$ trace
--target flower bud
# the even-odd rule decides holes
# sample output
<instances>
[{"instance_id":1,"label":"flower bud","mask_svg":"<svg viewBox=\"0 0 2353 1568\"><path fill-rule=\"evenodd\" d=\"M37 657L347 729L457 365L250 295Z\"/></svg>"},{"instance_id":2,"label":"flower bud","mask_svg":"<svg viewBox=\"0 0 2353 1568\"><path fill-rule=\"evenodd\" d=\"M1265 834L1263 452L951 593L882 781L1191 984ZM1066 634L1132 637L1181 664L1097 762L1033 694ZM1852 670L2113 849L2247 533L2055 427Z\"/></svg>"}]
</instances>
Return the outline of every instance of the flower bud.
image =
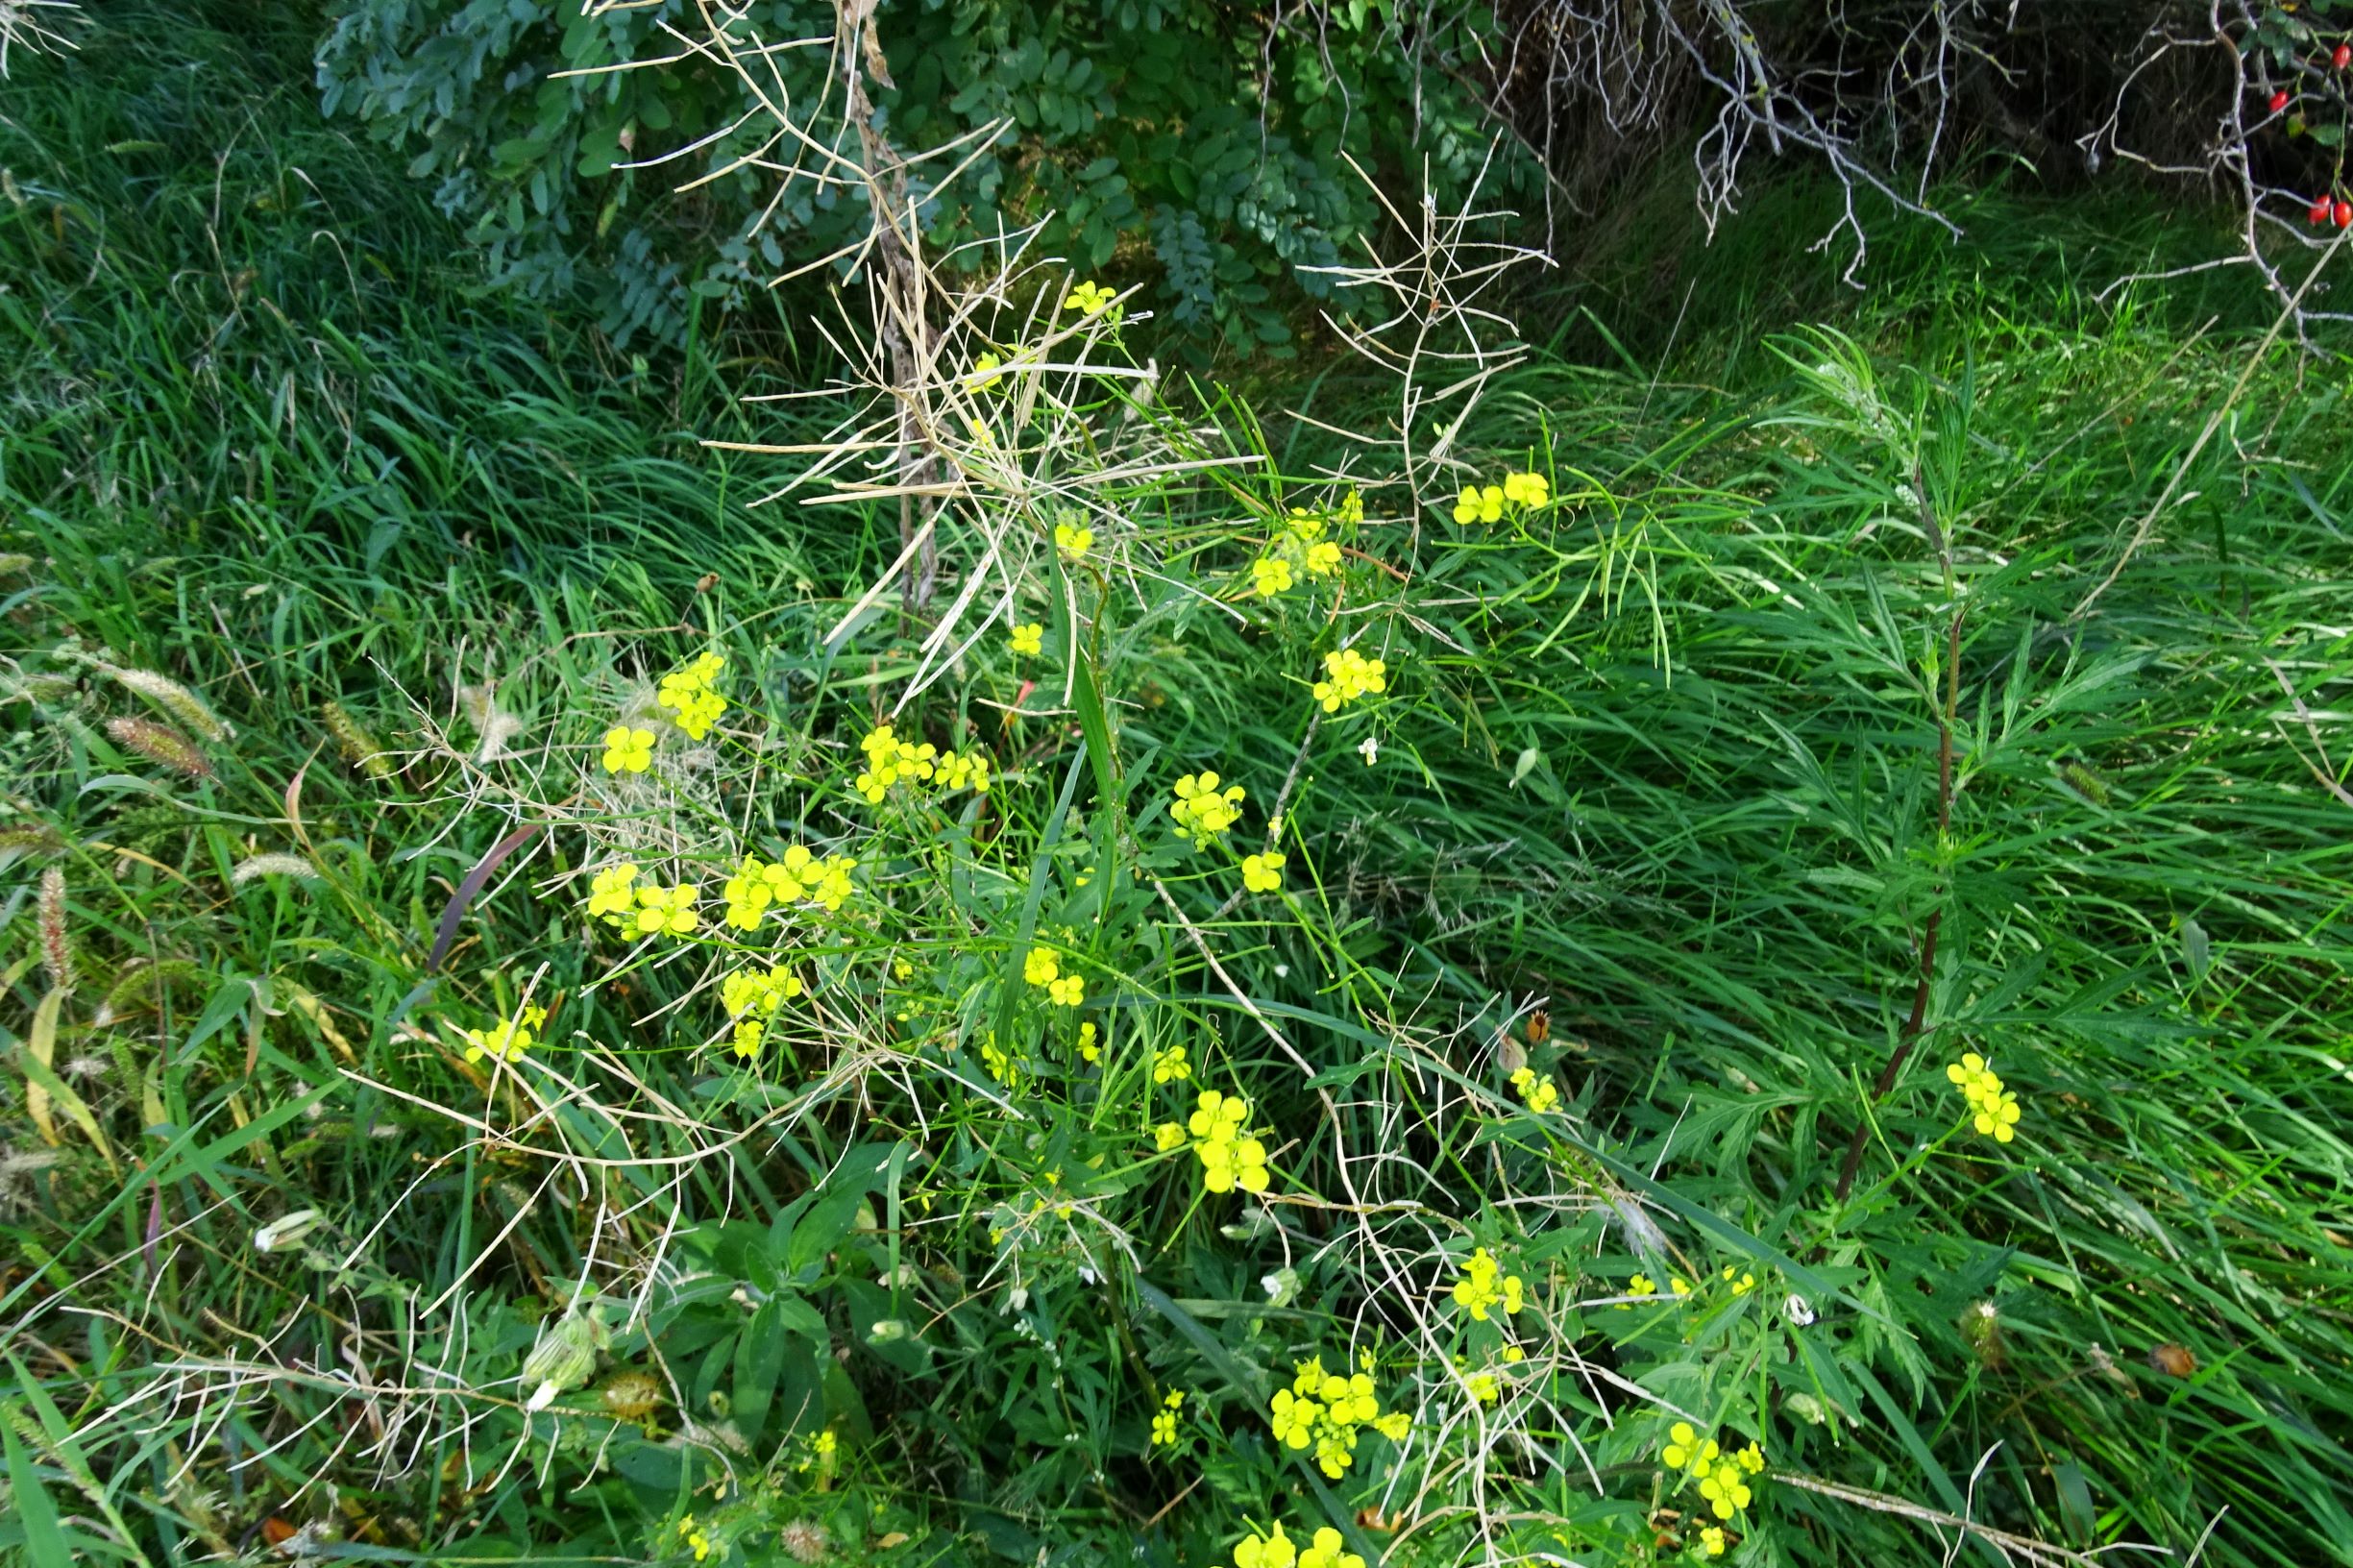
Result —
<instances>
[{"instance_id":1,"label":"flower bud","mask_svg":"<svg viewBox=\"0 0 2353 1568\"><path fill-rule=\"evenodd\" d=\"M299 1241L322 1222L322 1216L317 1209L303 1209L291 1213L256 1231L251 1240L256 1251L266 1254Z\"/></svg>"},{"instance_id":2,"label":"flower bud","mask_svg":"<svg viewBox=\"0 0 2353 1568\"><path fill-rule=\"evenodd\" d=\"M535 1385L526 1408L534 1411L545 1409L561 1392L585 1383L595 1370L597 1359L593 1329L583 1317L569 1313L536 1343L522 1368L521 1380L525 1385Z\"/></svg>"}]
</instances>

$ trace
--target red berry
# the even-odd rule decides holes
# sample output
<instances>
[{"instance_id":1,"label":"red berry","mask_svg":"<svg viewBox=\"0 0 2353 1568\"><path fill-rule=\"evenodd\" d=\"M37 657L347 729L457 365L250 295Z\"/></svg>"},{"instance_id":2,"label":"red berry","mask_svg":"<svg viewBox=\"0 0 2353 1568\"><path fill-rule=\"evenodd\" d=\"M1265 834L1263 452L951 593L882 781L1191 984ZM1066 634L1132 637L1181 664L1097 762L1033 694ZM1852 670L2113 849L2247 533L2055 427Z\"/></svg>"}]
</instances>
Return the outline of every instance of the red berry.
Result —
<instances>
[{"instance_id":1,"label":"red berry","mask_svg":"<svg viewBox=\"0 0 2353 1568\"><path fill-rule=\"evenodd\" d=\"M2353 229L2353 201L2341 200L2336 201L2334 208L2334 219L2336 227L2340 229Z\"/></svg>"},{"instance_id":2,"label":"red berry","mask_svg":"<svg viewBox=\"0 0 2353 1568\"><path fill-rule=\"evenodd\" d=\"M2342 70L2353 64L2353 44L2340 42L2331 53L2331 63L2336 69Z\"/></svg>"},{"instance_id":3,"label":"red berry","mask_svg":"<svg viewBox=\"0 0 2353 1568\"><path fill-rule=\"evenodd\" d=\"M2315 225L2324 224L2330 220L2332 209L2331 198L2324 194L2315 200L2308 211L2308 221Z\"/></svg>"},{"instance_id":4,"label":"red berry","mask_svg":"<svg viewBox=\"0 0 2353 1568\"><path fill-rule=\"evenodd\" d=\"M2277 90L2270 96L2268 108L2271 113L2277 114L2286 109L2290 101L2290 94L2284 90Z\"/></svg>"}]
</instances>

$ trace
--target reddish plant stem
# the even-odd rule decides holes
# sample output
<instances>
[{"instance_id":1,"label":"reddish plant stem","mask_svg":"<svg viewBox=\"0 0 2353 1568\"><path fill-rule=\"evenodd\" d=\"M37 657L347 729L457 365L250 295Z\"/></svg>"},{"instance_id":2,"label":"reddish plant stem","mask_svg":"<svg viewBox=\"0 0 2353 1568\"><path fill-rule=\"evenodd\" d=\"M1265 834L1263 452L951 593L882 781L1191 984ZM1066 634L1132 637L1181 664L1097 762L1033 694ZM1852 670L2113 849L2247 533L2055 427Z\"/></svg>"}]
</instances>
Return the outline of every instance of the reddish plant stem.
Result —
<instances>
[{"instance_id":1,"label":"reddish plant stem","mask_svg":"<svg viewBox=\"0 0 2353 1568\"><path fill-rule=\"evenodd\" d=\"M1940 905L1929 913L1919 947L1918 974L1912 1006L1897 1045L1871 1091L1872 1104L1888 1095L1925 1029L1945 898L1950 894L1949 885L1940 894ZM1946 688L1938 716L1939 748L1938 827L1940 844L1949 833L1953 796L1954 752L1953 732L1957 721L1959 647L1965 609L1956 603L1949 623L1946 657ZM1835 1190L1835 1199L1843 1203L1850 1193L1868 1142L1871 1122L1867 1115L1861 1116L1850 1141ZM1931 537L1943 545L1943 535L1931 526ZM1948 555L1948 583L1952 578Z\"/></svg>"}]
</instances>

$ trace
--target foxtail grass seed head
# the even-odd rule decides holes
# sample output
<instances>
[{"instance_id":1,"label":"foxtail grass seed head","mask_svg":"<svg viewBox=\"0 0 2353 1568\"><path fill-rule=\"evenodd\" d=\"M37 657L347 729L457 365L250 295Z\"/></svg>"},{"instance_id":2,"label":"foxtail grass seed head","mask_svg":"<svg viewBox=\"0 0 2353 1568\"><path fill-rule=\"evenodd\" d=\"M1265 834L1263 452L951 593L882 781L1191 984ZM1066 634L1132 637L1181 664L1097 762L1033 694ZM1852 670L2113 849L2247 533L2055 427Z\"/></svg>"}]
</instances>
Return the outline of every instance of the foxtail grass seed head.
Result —
<instances>
[{"instance_id":1,"label":"foxtail grass seed head","mask_svg":"<svg viewBox=\"0 0 2353 1568\"><path fill-rule=\"evenodd\" d=\"M288 876L306 881L320 880L320 873L310 861L299 856L282 853L267 853L250 857L233 867L231 879L233 886L241 887L265 876Z\"/></svg>"},{"instance_id":2,"label":"foxtail grass seed head","mask_svg":"<svg viewBox=\"0 0 2353 1568\"><path fill-rule=\"evenodd\" d=\"M12 822L0 826L0 865L22 855L56 853L65 847L65 840L56 828L44 822Z\"/></svg>"},{"instance_id":3,"label":"foxtail grass seed head","mask_svg":"<svg viewBox=\"0 0 2353 1568\"><path fill-rule=\"evenodd\" d=\"M188 736L168 725L132 717L115 717L105 721L106 732L118 744L188 777L205 778L214 773L210 764Z\"/></svg>"},{"instance_id":4,"label":"foxtail grass seed head","mask_svg":"<svg viewBox=\"0 0 2353 1568\"><path fill-rule=\"evenodd\" d=\"M347 764L358 770L375 782L387 782L395 775L396 770L390 758L369 731L340 703L328 700L321 708L322 720L340 755Z\"/></svg>"},{"instance_id":5,"label":"foxtail grass seed head","mask_svg":"<svg viewBox=\"0 0 2353 1568\"><path fill-rule=\"evenodd\" d=\"M42 872L37 898L37 919L43 964L52 988L61 990L71 987L74 968L71 937L67 922L66 885L63 869L52 866Z\"/></svg>"},{"instance_id":6,"label":"foxtail grass seed head","mask_svg":"<svg viewBox=\"0 0 2353 1568\"><path fill-rule=\"evenodd\" d=\"M204 740L217 744L233 738L234 728L216 716L193 692L159 674L102 663L97 666L126 688L153 701Z\"/></svg>"}]
</instances>

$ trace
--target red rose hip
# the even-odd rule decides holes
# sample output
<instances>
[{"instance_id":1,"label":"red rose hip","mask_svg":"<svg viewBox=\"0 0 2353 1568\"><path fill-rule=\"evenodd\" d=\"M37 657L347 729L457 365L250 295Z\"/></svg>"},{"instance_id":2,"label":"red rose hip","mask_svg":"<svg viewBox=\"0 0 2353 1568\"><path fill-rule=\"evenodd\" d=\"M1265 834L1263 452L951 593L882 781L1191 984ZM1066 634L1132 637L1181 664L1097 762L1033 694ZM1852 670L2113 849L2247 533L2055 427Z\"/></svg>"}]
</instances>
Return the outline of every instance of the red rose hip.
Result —
<instances>
[{"instance_id":1,"label":"red rose hip","mask_svg":"<svg viewBox=\"0 0 2353 1568\"><path fill-rule=\"evenodd\" d=\"M2353 44L2341 43L2336 46L2331 55L2331 62L2335 69L2343 70L2353 63Z\"/></svg>"},{"instance_id":2,"label":"red rose hip","mask_svg":"<svg viewBox=\"0 0 2353 1568\"><path fill-rule=\"evenodd\" d=\"M2308 221L2315 225L2324 224L2330 220L2332 209L2332 202L2328 196L2323 195L2316 199L2308 210Z\"/></svg>"},{"instance_id":3,"label":"red rose hip","mask_svg":"<svg viewBox=\"0 0 2353 1568\"><path fill-rule=\"evenodd\" d=\"M2340 230L2353 229L2353 202L2341 199L2334 204L2334 223Z\"/></svg>"},{"instance_id":4,"label":"red rose hip","mask_svg":"<svg viewBox=\"0 0 2353 1568\"><path fill-rule=\"evenodd\" d=\"M2268 102L2269 112L2276 114L2285 110L2290 102L2290 94L2283 89L2272 92Z\"/></svg>"}]
</instances>

